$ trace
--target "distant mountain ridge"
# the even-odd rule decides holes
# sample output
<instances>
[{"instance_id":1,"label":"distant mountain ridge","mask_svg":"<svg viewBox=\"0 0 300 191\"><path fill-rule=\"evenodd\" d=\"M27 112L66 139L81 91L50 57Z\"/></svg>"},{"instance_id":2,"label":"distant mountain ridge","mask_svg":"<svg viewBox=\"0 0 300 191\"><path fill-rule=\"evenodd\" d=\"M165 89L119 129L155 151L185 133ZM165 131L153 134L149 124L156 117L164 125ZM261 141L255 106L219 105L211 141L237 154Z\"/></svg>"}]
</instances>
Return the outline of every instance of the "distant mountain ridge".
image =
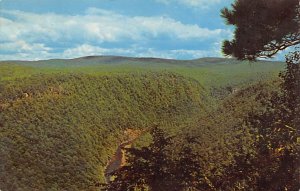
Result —
<instances>
[{"instance_id":1,"label":"distant mountain ridge","mask_svg":"<svg viewBox=\"0 0 300 191\"><path fill-rule=\"evenodd\" d=\"M39 65L42 66L53 66L64 65L79 66L83 66L103 64L159 64L159 63L176 65L197 66L205 65L210 64L235 64L243 62L249 62L247 61L241 61L231 58L207 57L197 59L189 60L185 60L167 59L163 58L145 57L136 57L114 56L87 56L83 57L69 59L51 59L47 60L29 61L16 60L6 61L0 61L0 63L10 63L26 65L35 66ZM256 61L264 63L266 62L283 63L277 61Z\"/></svg>"}]
</instances>

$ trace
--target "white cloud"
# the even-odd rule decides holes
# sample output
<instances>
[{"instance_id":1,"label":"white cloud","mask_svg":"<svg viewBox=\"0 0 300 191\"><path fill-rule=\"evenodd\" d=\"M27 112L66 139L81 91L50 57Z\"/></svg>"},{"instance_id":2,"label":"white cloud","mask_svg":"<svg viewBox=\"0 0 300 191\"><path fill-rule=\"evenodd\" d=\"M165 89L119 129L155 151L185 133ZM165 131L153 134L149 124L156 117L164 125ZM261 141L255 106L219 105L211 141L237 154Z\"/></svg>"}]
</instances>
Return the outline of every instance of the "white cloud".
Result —
<instances>
[{"instance_id":1,"label":"white cloud","mask_svg":"<svg viewBox=\"0 0 300 191\"><path fill-rule=\"evenodd\" d=\"M197 58L204 57L221 56L219 51L214 46L212 50L189 50L185 49L171 50L158 50L151 48L146 48L133 46L129 48L125 49L118 49L114 48L112 49L102 48L97 46L93 46L88 44L84 44L76 47L65 50L62 55L63 58L71 58L84 56L89 55L113 55L111 54L124 56L145 57L153 57L173 59L184 58L196 59Z\"/></svg>"},{"instance_id":2,"label":"white cloud","mask_svg":"<svg viewBox=\"0 0 300 191\"><path fill-rule=\"evenodd\" d=\"M157 2L166 4L175 3L176 3L190 7L199 8L209 8L207 7L212 6L221 2L221 0L156 0Z\"/></svg>"},{"instance_id":3,"label":"white cloud","mask_svg":"<svg viewBox=\"0 0 300 191\"><path fill-rule=\"evenodd\" d=\"M220 52L216 49L214 47L210 50L193 50L185 49L163 50L159 50L151 48L147 48L135 46L128 48L105 48L88 44L82 44L65 50L61 53L54 53L48 52L48 48L40 45L33 45L33 47L27 48L26 47L26 51L18 51L13 54L7 54L1 55L1 60L37 60L57 58L74 58L95 55L93 56L108 55L130 56L135 57L152 57L172 59L195 59L203 57L207 57L220 56ZM6 48L14 49L16 45L11 45L6 44L5 47ZM31 49L35 49L35 51L28 51Z\"/></svg>"},{"instance_id":4,"label":"white cloud","mask_svg":"<svg viewBox=\"0 0 300 191\"><path fill-rule=\"evenodd\" d=\"M128 49L116 48L106 49L108 48L100 48L103 43L116 43L129 42L132 44L145 44L163 36L176 41L202 41L209 40L218 41L231 35L231 31L220 29L208 29L195 24L186 24L165 16L153 16L149 17L141 16L128 16L109 11L93 8L89 8L83 15L66 15L51 13L44 13L40 14L28 12L5 10L0 10L0 55L2 60L8 59L41 59L57 57L75 57L93 54L116 54L137 56L135 54L140 55L149 55L174 58L176 56L174 51L154 51L150 48L142 48L145 53L141 53L141 48L137 49L133 48ZM68 48L61 48L60 53L52 53L60 45ZM186 54L200 55L200 53L186 51ZM7 52L14 52L16 55L8 55Z\"/></svg>"},{"instance_id":5,"label":"white cloud","mask_svg":"<svg viewBox=\"0 0 300 191\"><path fill-rule=\"evenodd\" d=\"M50 59L59 58L60 54L45 52L32 52L28 53L22 52L23 53L7 54L0 54L1 56L0 60L32 60L30 61L41 60Z\"/></svg>"},{"instance_id":6,"label":"white cloud","mask_svg":"<svg viewBox=\"0 0 300 191\"><path fill-rule=\"evenodd\" d=\"M226 33L230 32L222 29L218 29L212 30L206 28L202 28L197 25L186 25L178 21L176 21L170 18L162 17L155 17L146 19L142 17L136 17L132 19L134 19L134 23L138 23L138 26L140 26L143 33L155 37L159 35L164 34L168 35L174 38L175 39L183 39L205 40L213 38L222 36L224 34L228 34Z\"/></svg>"},{"instance_id":7,"label":"white cloud","mask_svg":"<svg viewBox=\"0 0 300 191\"><path fill-rule=\"evenodd\" d=\"M97 46L93 46L89 44L83 44L76 47L67 49L62 53L62 57L65 58L69 58L80 57L90 55L129 55L133 55L135 52L135 50L131 49L125 49L111 48L113 49L102 48Z\"/></svg>"},{"instance_id":8,"label":"white cloud","mask_svg":"<svg viewBox=\"0 0 300 191\"><path fill-rule=\"evenodd\" d=\"M84 42L88 41L111 42L127 39L134 40L142 40L148 38L154 38L160 35L168 35L175 39L204 39L214 38L221 35L228 34L228 31L220 29L211 30L197 25L185 24L168 17L144 17L140 16L136 17L131 17L99 9L92 8L88 10L85 15L77 15L73 16L69 15L49 14L39 14L17 11L1 11L5 14L15 17L15 19L3 18L5 17L0 18L1 31L0 40L23 40L26 38L30 42L43 40L56 41L61 41L78 40Z\"/></svg>"},{"instance_id":9,"label":"white cloud","mask_svg":"<svg viewBox=\"0 0 300 191\"><path fill-rule=\"evenodd\" d=\"M221 43L214 43L212 46L204 50L186 49L177 49L161 51L151 49L145 50L140 52L139 56L144 57L159 57L163 58L180 59L196 59L204 57L222 57L221 48Z\"/></svg>"},{"instance_id":10,"label":"white cloud","mask_svg":"<svg viewBox=\"0 0 300 191\"><path fill-rule=\"evenodd\" d=\"M47 47L43 44L39 43L36 43L30 44L22 40L17 40L19 41L12 42L2 43L0 47L0 51L17 52L28 52L41 51L45 51L47 52L51 50L51 48Z\"/></svg>"},{"instance_id":11,"label":"white cloud","mask_svg":"<svg viewBox=\"0 0 300 191\"><path fill-rule=\"evenodd\" d=\"M203 57L210 57L217 56L215 53L209 50L190 50L186 49L170 50L160 51L152 49L148 49L141 52L140 52L136 55L139 57L156 57L170 59L179 59L177 58L186 59L195 59Z\"/></svg>"}]
</instances>

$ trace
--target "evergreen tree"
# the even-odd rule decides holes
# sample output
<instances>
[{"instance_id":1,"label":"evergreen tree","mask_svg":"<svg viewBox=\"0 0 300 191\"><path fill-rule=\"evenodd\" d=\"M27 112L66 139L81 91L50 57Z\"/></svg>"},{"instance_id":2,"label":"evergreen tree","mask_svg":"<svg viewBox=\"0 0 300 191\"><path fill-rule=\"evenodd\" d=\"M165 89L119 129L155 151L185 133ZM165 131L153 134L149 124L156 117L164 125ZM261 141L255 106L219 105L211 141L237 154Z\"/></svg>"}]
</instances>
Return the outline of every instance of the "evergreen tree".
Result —
<instances>
[{"instance_id":1,"label":"evergreen tree","mask_svg":"<svg viewBox=\"0 0 300 191\"><path fill-rule=\"evenodd\" d=\"M193 190L209 190L210 186L206 182L205 177L201 174L202 170L200 167L197 155L193 152L191 148L184 146L182 147L178 158L176 157L172 158L172 151L169 149L176 149L171 146L172 142L172 137L168 136L164 131L156 127L151 130L151 134L153 138L153 142L147 147L143 147L140 149L133 148L127 149L128 158L126 166L122 167L111 174L114 179L102 190L111 191L120 191L129 190L127 191L142 190L161 191L170 190L174 191Z\"/></svg>"},{"instance_id":2,"label":"evergreen tree","mask_svg":"<svg viewBox=\"0 0 300 191\"><path fill-rule=\"evenodd\" d=\"M300 43L300 17L299 0L236 0L232 5L232 9L224 8L221 12L221 16L225 18L227 25L235 25L234 39L230 41L226 40L223 44L223 53L226 55L235 57L239 59L244 59L253 60L259 57L265 58L269 58L276 54L278 51L286 49L286 48Z\"/></svg>"}]
</instances>

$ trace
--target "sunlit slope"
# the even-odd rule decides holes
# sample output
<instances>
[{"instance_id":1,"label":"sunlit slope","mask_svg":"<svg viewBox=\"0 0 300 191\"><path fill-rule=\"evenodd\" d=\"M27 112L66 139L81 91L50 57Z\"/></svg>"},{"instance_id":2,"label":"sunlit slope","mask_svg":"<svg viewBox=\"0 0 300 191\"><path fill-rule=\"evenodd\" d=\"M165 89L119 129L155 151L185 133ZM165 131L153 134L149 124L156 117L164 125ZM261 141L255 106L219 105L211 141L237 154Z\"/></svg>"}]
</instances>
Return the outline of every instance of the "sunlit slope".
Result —
<instances>
[{"instance_id":1,"label":"sunlit slope","mask_svg":"<svg viewBox=\"0 0 300 191\"><path fill-rule=\"evenodd\" d=\"M93 76L85 74L56 74L38 75L20 80L2 82L0 88L0 190L93 190L96 184L104 181L104 168L117 145L120 137L125 129L145 129L155 126L171 126L176 128L176 124L183 122L195 113L203 112L206 99L202 94L203 89L197 81L169 73L150 73L146 74L129 74L105 76Z\"/></svg>"},{"instance_id":2,"label":"sunlit slope","mask_svg":"<svg viewBox=\"0 0 300 191\"><path fill-rule=\"evenodd\" d=\"M230 85L239 86L244 83L253 82L278 75L278 72L284 68L284 63L280 62L274 62L260 61L252 63L244 61L238 61L234 59L220 58L204 58L193 60L176 60L152 58L136 58L109 56L92 56L88 57L65 60L61 59L41 61L4 61L0 62L0 80L7 80L19 77L24 77L39 73L86 73L94 75L109 75L117 73L139 72L140 73L151 71L171 71L185 76L194 78L206 86L222 87Z\"/></svg>"}]
</instances>

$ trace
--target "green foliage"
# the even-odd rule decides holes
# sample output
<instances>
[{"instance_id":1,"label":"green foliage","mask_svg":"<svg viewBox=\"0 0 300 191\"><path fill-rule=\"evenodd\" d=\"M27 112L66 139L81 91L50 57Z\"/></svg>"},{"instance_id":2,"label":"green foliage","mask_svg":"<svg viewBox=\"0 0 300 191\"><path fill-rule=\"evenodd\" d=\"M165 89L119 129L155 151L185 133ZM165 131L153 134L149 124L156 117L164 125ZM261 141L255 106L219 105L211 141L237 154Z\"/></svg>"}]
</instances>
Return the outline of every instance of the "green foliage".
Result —
<instances>
[{"instance_id":1,"label":"green foliage","mask_svg":"<svg viewBox=\"0 0 300 191\"><path fill-rule=\"evenodd\" d=\"M104 169L110 157L119 143L125 129L146 129L154 124L173 123L183 121L188 116L201 111L201 100L205 98L200 93L204 90L196 81L169 73L151 73L147 74L132 74L98 77L86 75L72 74L38 75L20 80L2 82L0 88L0 161L0 190L94 190L98 182L104 182Z\"/></svg>"},{"instance_id":2,"label":"green foliage","mask_svg":"<svg viewBox=\"0 0 300 191\"><path fill-rule=\"evenodd\" d=\"M252 188L256 188L260 190L273 190L277 189L282 190L299 190L300 186L299 181L299 149L297 141L297 136L299 132L300 125L299 120L300 103L299 96L300 83L299 52L293 52L287 59L287 67L286 72L282 73L281 76L283 81L281 84L281 92L275 94L265 103L266 109L263 113L256 113L252 112L247 121L250 128L253 128L256 139L255 145L257 154L254 158L249 160L252 168L248 176L255 177L251 185ZM262 101L262 99L258 99L258 101Z\"/></svg>"},{"instance_id":3,"label":"green foliage","mask_svg":"<svg viewBox=\"0 0 300 191\"><path fill-rule=\"evenodd\" d=\"M272 190L279 189L296 190L300 187L297 182L297 166L298 156L295 126L299 120L295 114L299 103L294 99L289 99L298 89L299 83L288 83L289 79L294 82L294 77L298 77L298 65L290 65L288 70L283 75L284 81L273 81L256 84L240 90L225 99L221 105L216 110L203 115L194 116L193 120L175 127L179 130L175 132L167 128L165 132L156 128L152 132L152 141L148 146L128 149L128 164L113 173L115 179L106 186L103 190L166 190L170 188L174 190ZM287 100L293 101L294 110L288 113L281 108L287 108ZM289 116L285 121L281 114ZM275 127L268 127L271 123ZM267 153L264 147L269 148ZM282 128L278 132L281 123Z\"/></svg>"},{"instance_id":4,"label":"green foliage","mask_svg":"<svg viewBox=\"0 0 300 191\"><path fill-rule=\"evenodd\" d=\"M260 103L263 109L259 111L255 110L251 111L246 119L244 119L246 128L252 136L253 144L252 154L243 154L235 159L237 163L228 173L229 182L238 182L239 189L248 190L299 190L299 148L297 144L297 138L300 122L299 118L300 90L299 50L287 57L287 68L286 72L280 75L283 81L280 86L280 91L269 91L267 96L262 92L256 96L256 102ZM257 1L245 0L236 0L231 9L226 8L221 11L222 17L226 18L227 24L235 26L234 40L223 42L223 53L241 59L254 60L258 57L270 58L279 51L300 43L300 36L299 32L300 22L300 9L298 0L279 1L269 0L261 0Z\"/></svg>"},{"instance_id":5,"label":"green foliage","mask_svg":"<svg viewBox=\"0 0 300 191\"><path fill-rule=\"evenodd\" d=\"M223 98L232 92L225 90L227 86L240 88L259 81L274 77L277 77L278 73L284 68L284 64L280 62L273 62L259 61L255 63L251 63L244 61L238 61L234 59L214 58L205 58L194 60L188 60L184 61L174 60L147 59L141 58L140 59L111 57L112 58L100 57L95 57L93 58L81 58L70 60L53 60L29 62L14 61L0 62L0 81L5 81L28 76L39 74L67 73L76 74L80 73L89 74L95 76L105 76L117 74L132 73L132 72L141 74L149 72L164 72L166 71L179 74L186 77L195 79L201 83L208 91L212 90L212 95L219 98Z\"/></svg>"},{"instance_id":6,"label":"green foliage","mask_svg":"<svg viewBox=\"0 0 300 191\"><path fill-rule=\"evenodd\" d=\"M260 147L269 143L281 145L274 140L282 140L283 135L287 137L291 134L285 133L260 144L259 135L263 135L265 124L256 125L257 119L280 119L280 115L287 113L285 121L293 119L290 123L282 123L295 129L299 121L295 112L299 112L299 107L292 108L299 93L294 82L297 76L296 65L289 65L288 72L282 74L287 91L280 91L278 81L273 81L272 77L279 71L282 65L271 62L260 62L249 64L232 60L226 60L218 64L204 64L192 61L183 65L179 62L152 64L139 65L136 63L108 65L90 62L84 67L77 63L53 60L50 64L18 63L11 66L1 63L0 68L5 68L5 76L0 80L0 190L97 190L99 185L105 182L104 172L109 160L124 137L124 131L128 129L153 130L138 138L133 144L134 147L128 150L129 154L127 165L115 172L116 178L106 189L111 190L129 190L134 187L141 190L168 190L169 186L177 190L257 190L260 175L268 180L280 169L287 173L279 161L295 161L291 158L270 160L266 157L259 157ZM284 142L287 147L295 149L291 144L296 142ZM296 169L293 162L287 169ZM276 104L282 105L281 109L274 109ZM23 67L28 69L23 74L20 72ZM212 99L209 94L221 100ZM270 132L266 127L265 136ZM268 112L272 118L265 117ZM289 100L289 106L283 100ZM174 73L160 72L166 70ZM297 138L293 135L293 141ZM279 149L275 145L273 149Z\"/></svg>"},{"instance_id":7,"label":"green foliage","mask_svg":"<svg viewBox=\"0 0 300 191\"><path fill-rule=\"evenodd\" d=\"M132 190L136 189L161 190L166 190L171 187L174 190L232 190L241 188L242 183L247 181L242 174L245 172L237 169L238 168L245 170L240 164L239 158L254 156L256 153L253 147L255 141L250 130L246 128L244 121L251 111L262 112L265 108L262 103L256 101L257 96L261 94L265 94L264 98L267 99L271 97L271 92L276 90L276 86L271 83L261 83L241 90L224 100L223 104L215 111L209 111L205 114L199 115L194 115L192 120L186 122L178 125L172 129L164 128L165 132L155 128L152 132L152 140L150 144L146 146L142 146L128 150L129 159L127 165L121 168L114 173L115 179L105 188L108 190ZM174 132L174 128L179 129Z\"/></svg>"},{"instance_id":8,"label":"green foliage","mask_svg":"<svg viewBox=\"0 0 300 191\"><path fill-rule=\"evenodd\" d=\"M269 58L276 54L278 51L286 49L286 48L300 43L300 35L299 31L300 25L300 13L299 0L236 0L232 5L231 9L225 8L221 11L221 16L225 19L227 24L235 26L234 39L230 41L226 40L223 44L223 53L234 57L240 59L254 60L258 57Z\"/></svg>"},{"instance_id":9,"label":"green foliage","mask_svg":"<svg viewBox=\"0 0 300 191\"><path fill-rule=\"evenodd\" d=\"M300 87L299 52L295 46L300 43L300 36L299 32L300 22L300 9L298 0L279 1L269 0L261 0L257 1L243 0L236 0L231 10L226 8L221 11L222 15L226 20L228 24L235 26L234 40L223 42L223 53L241 59L254 60L258 57L262 57L269 58L288 47L293 46L295 52L287 56L287 68L285 72L280 74L283 82L280 85L280 91L274 92L269 92L270 96L265 97L263 93L256 97L256 101L260 103L264 109L260 111L254 110L250 112L248 118L244 120L246 128L250 131L254 141L252 155L242 155L236 158L237 164L228 174L231 178L231 182L240 182L239 187L246 190L299 190L299 146L297 142L297 136L299 132L300 120L299 118L300 114ZM244 173L235 173L240 171Z\"/></svg>"},{"instance_id":10,"label":"green foliage","mask_svg":"<svg viewBox=\"0 0 300 191\"><path fill-rule=\"evenodd\" d=\"M204 178L202 174L202 169L200 169L199 162L196 155L192 152L190 148L184 146L182 151L180 150L179 156L174 157L171 149L173 149L173 137L168 136L164 131L156 127L150 130L153 138L153 142L149 146L138 149L133 148L127 149L128 158L127 165L112 173L114 180L104 187L103 190L114 191L133 190L153 190L158 191L163 190L167 190L171 188L175 191L186 189L193 190L201 188L209 188L204 181Z\"/></svg>"}]
</instances>

